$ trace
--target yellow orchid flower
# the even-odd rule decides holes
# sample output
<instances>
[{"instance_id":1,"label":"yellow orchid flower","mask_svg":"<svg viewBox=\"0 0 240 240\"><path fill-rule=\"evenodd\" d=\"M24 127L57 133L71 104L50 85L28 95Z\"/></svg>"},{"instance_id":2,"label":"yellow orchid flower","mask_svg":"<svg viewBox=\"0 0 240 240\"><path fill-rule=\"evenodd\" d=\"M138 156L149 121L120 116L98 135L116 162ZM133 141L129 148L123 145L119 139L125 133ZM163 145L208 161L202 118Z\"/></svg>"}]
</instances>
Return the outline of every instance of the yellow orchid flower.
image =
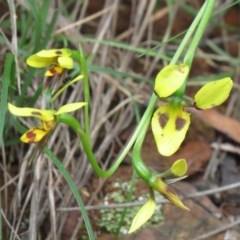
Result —
<instances>
[{"instance_id":1,"label":"yellow orchid flower","mask_svg":"<svg viewBox=\"0 0 240 240\"><path fill-rule=\"evenodd\" d=\"M16 116L25 117L34 117L40 119L42 123L42 125L35 127L34 127L30 129L22 135L20 139L22 142L29 143L35 143L39 142L53 130L57 123L56 120L56 116L65 113L71 112L76 110L82 107L87 104L84 102L76 102L78 103L73 103L67 104L61 107L56 111L57 110L44 110L33 108L22 107L17 107L10 103L8 103L8 108L11 113Z\"/></svg>"},{"instance_id":2,"label":"yellow orchid flower","mask_svg":"<svg viewBox=\"0 0 240 240\"><path fill-rule=\"evenodd\" d=\"M60 75L67 69L72 69L73 67L73 60L71 57L72 53L70 49L64 48L60 49L58 49L42 50L31 56L26 60L28 65L35 68L41 68L48 67L50 68L46 71L45 76L51 76Z\"/></svg>"},{"instance_id":3,"label":"yellow orchid flower","mask_svg":"<svg viewBox=\"0 0 240 240\"><path fill-rule=\"evenodd\" d=\"M185 137L190 124L190 114L185 111L184 105L187 105L182 96L175 96L173 92L176 92L176 86L181 87L188 73L188 68L184 65L170 65L166 67L159 73L160 77L157 77L155 84L155 91L162 100L167 100L163 98L168 96L168 103L158 108L153 115L151 122L152 129L154 137L159 153L165 156L170 156L178 150ZM227 99L231 91L233 84L232 78L227 77L222 79L205 84L196 94L194 98L195 106L200 109L208 109L221 104ZM176 82L175 85L174 78Z\"/></svg>"}]
</instances>

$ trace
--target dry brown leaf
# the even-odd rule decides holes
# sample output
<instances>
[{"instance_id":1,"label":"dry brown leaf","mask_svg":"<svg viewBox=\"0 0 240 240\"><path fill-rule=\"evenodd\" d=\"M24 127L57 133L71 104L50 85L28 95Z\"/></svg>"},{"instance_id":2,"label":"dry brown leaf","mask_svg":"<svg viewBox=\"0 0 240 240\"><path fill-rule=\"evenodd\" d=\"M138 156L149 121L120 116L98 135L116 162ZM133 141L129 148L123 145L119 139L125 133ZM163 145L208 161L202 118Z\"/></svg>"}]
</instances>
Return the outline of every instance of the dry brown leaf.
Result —
<instances>
[{"instance_id":1,"label":"dry brown leaf","mask_svg":"<svg viewBox=\"0 0 240 240\"><path fill-rule=\"evenodd\" d=\"M222 114L218 111L214 109L206 110L203 111L194 109L192 109L194 108L190 109L190 112L194 114L212 127L221 132L225 134L232 139L237 142L240 143L240 122L235 119L226 116Z\"/></svg>"}]
</instances>

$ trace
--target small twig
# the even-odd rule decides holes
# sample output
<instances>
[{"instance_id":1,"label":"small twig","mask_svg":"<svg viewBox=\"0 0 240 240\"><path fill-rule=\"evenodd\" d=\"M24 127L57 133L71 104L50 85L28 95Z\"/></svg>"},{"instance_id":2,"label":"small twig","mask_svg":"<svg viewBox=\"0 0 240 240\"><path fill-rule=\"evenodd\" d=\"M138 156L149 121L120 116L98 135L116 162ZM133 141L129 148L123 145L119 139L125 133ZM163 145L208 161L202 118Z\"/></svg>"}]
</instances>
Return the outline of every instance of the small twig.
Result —
<instances>
[{"instance_id":1,"label":"small twig","mask_svg":"<svg viewBox=\"0 0 240 240\"><path fill-rule=\"evenodd\" d=\"M212 231L210 231L196 238L190 240L199 240L206 239L213 236L225 231L234 227L240 224L240 219L239 219L235 221L222 227L220 227Z\"/></svg>"},{"instance_id":2,"label":"small twig","mask_svg":"<svg viewBox=\"0 0 240 240\"><path fill-rule=\"evenodd\" d=\"M215 142L211 144L211 146L212 148L221 150L227 152L234 153L240 155L240 148L233 145L229 143L219 143Z\"/></svg>"},{"instance_id":3,"label":"small twig","mask_svg":"<svg viewBox=\"0 0 240 240\"><path fill-rule=\"evenodd\" d=\"M203 191L185 195L180 199L184 200L197 198L206 196L221 192L227 191L235 188L240 187L240 182L237 182L235 183L213 189ZM93 206L86 206L86 209L90 211L93 210L107 209L116 208L126 208L138 206L142 205L145 202L139 201L135 201L137 202L132 202L116 204L103 205ZM76 211L80 210L76 207L71 207L73 208L59 208L56 210L61 211ZM164 199L160 200L162 201L158 201L158 205L159 204L170 202L168 200Z\"/></svg>"}]
</instances>

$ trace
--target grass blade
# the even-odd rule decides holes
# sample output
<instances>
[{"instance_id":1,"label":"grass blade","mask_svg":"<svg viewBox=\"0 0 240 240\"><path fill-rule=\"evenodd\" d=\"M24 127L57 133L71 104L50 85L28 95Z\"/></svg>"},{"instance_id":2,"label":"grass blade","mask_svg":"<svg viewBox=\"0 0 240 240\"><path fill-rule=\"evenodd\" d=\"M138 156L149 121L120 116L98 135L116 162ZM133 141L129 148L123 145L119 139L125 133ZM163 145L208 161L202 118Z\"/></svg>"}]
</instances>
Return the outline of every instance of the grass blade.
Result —
<instances>
[{"instance_id":1,"label":"grass blade","mask_svg":"<svg viewBox=\"0 0 240 240\"><path fill-rule=\"evenodd\" d=\"M50 149L46 148L44 148L44 153L51 159L54 164L58 169L61 173L67 182L77 202L82 213L82 214L85 224L88 234L88 236L90 240L94 240L94 234L92 228L85 206L79 193L79 191L76 185L73 181L70 175L64 167L63 165L57 157Z\"/></svg>"}]
</instances>

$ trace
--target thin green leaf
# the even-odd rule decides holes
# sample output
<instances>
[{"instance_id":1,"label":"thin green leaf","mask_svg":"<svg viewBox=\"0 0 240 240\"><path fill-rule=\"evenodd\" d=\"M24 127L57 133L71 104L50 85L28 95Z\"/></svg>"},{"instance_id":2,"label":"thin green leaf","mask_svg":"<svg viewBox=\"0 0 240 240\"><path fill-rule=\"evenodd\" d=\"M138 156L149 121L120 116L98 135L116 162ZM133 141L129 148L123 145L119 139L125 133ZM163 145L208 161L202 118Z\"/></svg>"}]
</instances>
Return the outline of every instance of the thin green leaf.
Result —
<instances>
[{"instance_id":1,"label":"thin green leaf","mask_svg":"<svg viewBox=\"0 0 240 240\"><path fill-rule=\"evenodd\" d=\"M78 204L83 217L88 234L88 236L90 240L94 240L94 233L86 210L82 199L79 193L79 191L76 185L72 179L70 175L63 165L54 153L49 149L45 147L44 149L44 153L50 158L55 166L56 166L63 176L68 184Z\"/></svg>"},{"instance_id":2,"label":"thin green leaf","mask_svg":"<svg viewBox=\"0 0 240 240\"><path fill-rule=\"evenodd\" d=\"M3 130L4 128L5 118L7 107L7 103L9 84L11 72L11 67L13 63L14 58L12 54L7 54L6 59L2 81L2 90L1 94L0 111L0 147L2 144Z\"/></svg>"}]
</instances>

